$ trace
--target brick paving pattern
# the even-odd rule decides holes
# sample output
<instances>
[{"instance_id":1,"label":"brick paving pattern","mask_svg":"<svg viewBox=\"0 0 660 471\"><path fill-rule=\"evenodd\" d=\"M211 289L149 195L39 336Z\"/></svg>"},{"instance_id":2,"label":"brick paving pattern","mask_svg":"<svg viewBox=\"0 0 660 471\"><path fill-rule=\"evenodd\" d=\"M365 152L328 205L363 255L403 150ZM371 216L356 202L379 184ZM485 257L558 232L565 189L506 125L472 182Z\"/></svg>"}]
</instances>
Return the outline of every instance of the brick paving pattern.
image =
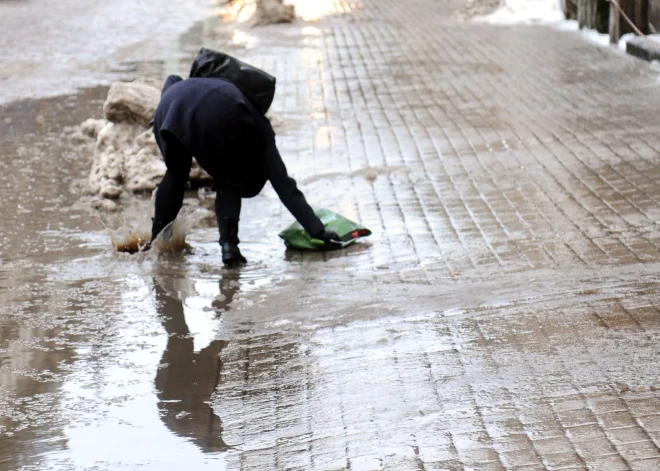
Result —
<instances>
[{"instance_id":1,"label":"brick paving pattern","mask_svg":"<svg viewBox=\"0 0 660 471\"><path fill-rule=\"evenodd\" d=\"M463 4L449 0L294 0L335 12L317 21L250 29L238 23L228 27L245 32L228 42L224 32L202 30L217 40L204 45L226 49L278 76L278 91L272 115L284 159L309 199L362 222L375 233L366 241L339 252L313 253L285 252L275 233L290 217L271 190L243 204L241 244L251 263L239 272L218 268L217 230L212 222L190 234L194 252L178 259L118 256L110 252L102 228L70 186L90 170L82 150L64 152L60 116L75 124L100 107L104 90L90 90L52 103L27 101L5 109L1 181L9 190L5 217L0 316L2 366L0 466L22 469L165 469L174 458L231 470L427 470L660 470L660 311L660 235L659 136L653 114L659 108L658 73L641 61L550 27L501 27L455 21L451 15ZM188 64L199 44L188 37L167 68ZM160 76L164 65L157 61L135 64L135 74ZM46 229L34 213L62 209ZM143 440L137 447L125 445L135 436Z\"/></svg>"},{"instance_id":2,"label":"brick paving pattern","mask_svg":"<svg viewBox=\"0 0 660 471\"><path fill-rule=\"evenodd\" d=\"M660 398L657 387L660 322L657 280L660 240L660 194L657 152L660 140L652 114L660 104L656 74L644 63L583 41L579 36L545 27L502 27L456 22L451 15L461 4L428 0L366 0L361 4L334 0L337 14L312 25L259 31L260 46L243 52L246 58L276 74L279 85L274 115L285 123L278 140L283 154L308 195L319 195L375 231L368 248L354 248L346 258L294 253L283 279L300 298L293 301L272 294L266 305L238 310L226 326L231 340L220 356L224 366L212 404L221 421L231 469L370 470L541 470L545 469L642 470L660 469ZM360 302L341 297L348 290L360 291ZM345 321L353 310L365 320Z\"/></svg>"}]
</instances>

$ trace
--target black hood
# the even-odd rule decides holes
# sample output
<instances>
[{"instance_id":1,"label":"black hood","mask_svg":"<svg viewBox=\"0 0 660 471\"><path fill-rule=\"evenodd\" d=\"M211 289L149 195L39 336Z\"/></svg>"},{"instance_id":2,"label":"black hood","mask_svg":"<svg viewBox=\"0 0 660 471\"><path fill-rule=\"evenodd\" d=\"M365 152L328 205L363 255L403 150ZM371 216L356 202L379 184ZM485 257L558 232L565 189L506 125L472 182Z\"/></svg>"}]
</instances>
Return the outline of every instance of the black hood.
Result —
<instances>
[{"instance_id":1,"label":"black hood","mask_svg":"<svg viewBox=\"0 0 660 471\"><path fill-rule=\"evenodd\" d=\"M175 75L172 75L168 76L163 87L161 95L172 85L178 82L183 81L183 78L179 76Z\"/></svg>"}]
</instances>

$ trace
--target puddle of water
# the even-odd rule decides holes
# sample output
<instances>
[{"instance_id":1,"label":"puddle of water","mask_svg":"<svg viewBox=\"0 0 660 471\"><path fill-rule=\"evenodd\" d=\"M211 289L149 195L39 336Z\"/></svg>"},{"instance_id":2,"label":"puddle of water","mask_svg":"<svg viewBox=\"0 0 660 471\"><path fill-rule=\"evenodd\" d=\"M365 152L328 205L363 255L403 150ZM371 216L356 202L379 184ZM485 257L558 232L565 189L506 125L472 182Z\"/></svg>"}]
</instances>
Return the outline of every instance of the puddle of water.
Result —
<instances>
[{"instance_id":1,"label":"puddle of water","mask_svg":"<svg viewBox=\"0 0 660 471\"><path fill-rule=\"evenodd\" d=\"M165 227L153 242L152 248L160 253L167 253L189 251L191 247L186 243L186 238L193 228L204 215L205 211L201 210L191 210L183 208L177 218ZM133 254L144 249L151 239L151 218L142 218L130 223L125 222L117 229L106 228L115 251Z\"/></svg>"},{"instance_id":2,"label":"puddle of water","mask_svg":"<svg viewBox=\"0 0 660 471\"><path fill-rule=\"evenodd\" d=\"M112 243L137 246L150 232L150 218L128 206L126 216L132 222L109 226L114 232L110 238L97 214L81 196L91 162L90 146L69 141L67 126L74 126L91 116L100 116L107 89L98 87L70 96L1 105L3 119L0 124L0 185L14 190L0 202L3 218L0 233L0 469L177 469L224 469L224 452L227 448L221 437L221 420L207 404L218 380L219 354L226 342L216 338L221 326L221 314L231 308L242 283L233 274L220 275L218 237L201 228L200 253L184 257L176 253L160 257L138 257L112 252ZM199 215L194 209L177 220L155 246L157 252L180 251ZM172 293L163 290L170 278L195 279L192 290L180 286ZM195 264L208 271L201 275ZM171 274L162 268L172 266Z\"/></svg>"},{"instance_id":3,"label":"puddle of water","mask_svg":"<svg viewBox=\"0 0 660 471\"><path fill-rule=\"evenodd\" d=\"M409 167L405 168L400 166L379 166L377 167L369 167L349 172L332 172L320 173L301 179L301 183L308 184L325 179L340 178L350 178L361 177L370 182L375 181L380 176L386 176L399 171L410 173L413 169Z\"/></svg>"},{"instance_id":4,"label":"puddle of water","mask_svg":"<svg viewBox=\"0 0 660 471\"><path fill-rule=\"evenodd\" d=\"M179 278L159 275L160 268L157 263L153 268L153 278L149 280L137 274L123 281L123 290L116 308L121 313L115 328L112 350L107 359L97 358L89 351L80 351L75 373L65 377L58 394L63 410L76 410L63 425L61 433L66 441L66 449L35 457L39 469L88 469L100 466L106 469L224 469L224 453L228 448L221 435L222 427L220 418L213 413L209 401L219 379L220 363L219 353L228 343L213 337L221 325L214 304L223 284L219 280ZM200 317L212 321L199 324Z\"/></svg>"},{"instance_id":5,"label":"puddle of water","mask_svg":"<svg viewBox=\"0 0 660 471\"><path fill-rule=\"evenodd\" d=\"M117 229L106 229L110 236L112 245L117 252L136 253L145 247L151 239L151 229L147 221L140 221L135 225L123 225Z\"/></svg>"},{"instance_id":6,"label":"puddle of water","mask_svg":"<svg viewBox=\"0 0 660 471\"><path fill-rule=\"evenodd\" d=\"M190 247L186 242L186 238L201 216L199 212L187 213L183 212L178 215L176 219L166 226L160 234L156 238L151 246L161 253L169 253L189 249Z\"/></svg>"},{"instance_id":7,"label":"puddle of water","mask_svg":"<svg viewBox=\"0 0 660 471\"><path fill-rule=\"evenodd\" d=\"M276 234L291 221L272 191L245 204L241 231L242 247L251 264L239 271L222 269L216 224L193 229L199 213L184 213L154 246L157 252L175 252L160 256L133 257L110 249L135 250L149 238L151 222L143 208L124 207L125 221L111 224L101 220L80 195L90 167L90 146L68 142L65 126L75 126L91 116L101 116L106 89L97 87L73 96L17 103L1 107L6 119L0 123L0 184L16 190L0 202L2 257L0 282L0 469L224 469L228 442L223 435L222 420L209 405L219 380L220 354L229 345L221 335L226 316L238 318L267 300L266 291L286 276L284 267L303 259L324 262L342 254L287 254ZM198 47L191 36L174 51L175 59L162 67L166 71L180 66L180 58ZM233 39L247 46L254 38L240 35ZM194 248L184 256L180 251L189 244ZM263 213L278 215L264 221ZM345 255L358 254L358 246Z\"/></svg>"}]
</instances>

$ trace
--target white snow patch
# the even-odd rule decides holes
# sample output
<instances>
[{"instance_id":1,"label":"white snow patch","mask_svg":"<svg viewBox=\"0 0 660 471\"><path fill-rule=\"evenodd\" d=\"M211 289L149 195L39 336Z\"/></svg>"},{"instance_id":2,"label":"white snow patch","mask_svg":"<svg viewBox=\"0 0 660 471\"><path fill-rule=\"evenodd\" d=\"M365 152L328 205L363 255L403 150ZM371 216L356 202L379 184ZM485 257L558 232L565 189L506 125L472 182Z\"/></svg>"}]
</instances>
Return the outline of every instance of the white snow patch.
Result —
<instances>
[{"instance_id":1,"label":"white snow patch","mask_svg":"<svg viewBox=\"0 0 660 471\"><path fill-rule=\"evenodd\" d=\"M624 51L626 51L626 47L628 40L636 36L634 33L628 33L620 37L618 44L618 48Z\"/></svg>"},{"instance_id":2,"label":"white snow patch","mask_svg":"<svg viewBox=\"0 0 660 471\"><path fill-rule=\"evenodd\" d=\"M599 46L604 47L610 47L610 38L608 34L603 34L599 33L595 30L589 29L582 29L581 34L585 40Z\"/></svg>"},{"instance_id":3,"label":"white snow patch","mask_svg":"<svg viewBox=\"0 0 660 471\"><path fill-rule=\"evenodd\" d=\"M636 35L632 33L630 33L625 35L621 38L619 43L619 47L622 47L625 51L626 44L628 40L634 37L636 37ZM660 46L660 34L651 34L645 36L649 41L655 45Z\"/></svg>"},{"instance_id":4,"label":"white snow patch","mask_svg":"<svg viewBox=\"0 0 660 471\"><path fill-rule=\"evenodd\" d=\"M559 0L505 0L504 5L500 8L491 14L474 18L474 21L492 24L506 25L523 24L550 24L562 22L565 18Z\"/></svg>"},{"instance_id":5,"label":"white snow patch","mask_svg":"<svg viewBox=\"0 0 660 471\"><path fill-rule=\"evenodd\" d=\"M609 34L601 34L594 30L584 28L580 30L579 23L575 20L565 20L555 25L558 30L565 31L578 32L585 40L593 44L604 47L609 47L610 45Z\"/></svg>"},{"instance_id":6,"label":"white snow patch","mask_svg":"<svg viewBox=\"0 0 660 471\"><path fill-rule=\"evenodd\" d=\"M603 47L610 47L609 34L601 34L591 29L580 29L578 22L574 20L566 20L562 10L560 0L504 0L504 5L491 14L474 18L475 22L499 25L532 24L540 24L551 25L562 31L578 32L587 42ZM622 36L617 46L625 52L627 40L635 34L627 34Z\"/></svg>"}]
</instances>

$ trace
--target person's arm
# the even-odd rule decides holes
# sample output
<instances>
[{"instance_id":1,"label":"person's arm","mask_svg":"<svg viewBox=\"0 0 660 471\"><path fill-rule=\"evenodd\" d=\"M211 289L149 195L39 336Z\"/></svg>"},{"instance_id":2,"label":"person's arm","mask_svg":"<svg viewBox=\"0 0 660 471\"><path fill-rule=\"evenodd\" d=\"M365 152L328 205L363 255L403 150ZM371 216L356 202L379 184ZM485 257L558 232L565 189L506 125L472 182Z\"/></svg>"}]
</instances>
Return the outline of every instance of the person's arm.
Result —
<instances>
[{"instance_id":1,"label":"person's arm","mask_svg":"<svg viewBox=\"0 0 660 471\"><path fill-rule=\"evenodd\" d=\"M157 190L155 201L155 214L152 229L152 241L171 222L175 219L182 205L184 196L185 188L189 175L192 163L192 154L174 138L170 138L165 141L165 145L161 147L167 170Z\"/></svg>"},{"instance_id":2,"label":"person's arm","mask_svg":"<svg viewBox=\"0 0 660 471\"><path fill-rule=\"evenodd\" d=\"M309 234L314 237L320 234L324 231L324 225L314 213L312 209L307 202L303 194L297 187L295 180L288 175L285 165L274 142L272 142L267 148L265 155L266 168L268 178L279 197L285 206Z\"/></svg>"}]
</instances>

